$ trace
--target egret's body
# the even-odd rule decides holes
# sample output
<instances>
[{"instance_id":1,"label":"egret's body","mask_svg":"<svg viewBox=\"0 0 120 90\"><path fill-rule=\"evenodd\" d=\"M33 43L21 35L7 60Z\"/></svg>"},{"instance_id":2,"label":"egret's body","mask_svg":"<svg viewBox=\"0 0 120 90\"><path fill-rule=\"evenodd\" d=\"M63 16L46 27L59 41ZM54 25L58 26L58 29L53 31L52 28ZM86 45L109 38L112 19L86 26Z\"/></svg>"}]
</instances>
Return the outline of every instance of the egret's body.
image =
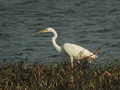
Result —
<instances>
[{"instance_id":1,"label":"egret's body","mask_svg":"<svg viewBox=\"0 0 120 90\"><path fill-rule=\"evenodd\" d=\"M70 43L65 43L64 46L65 52L70 56L80 60L81 59L88 57L91 58L95 59L96 57L96 55L95 55L91 52L88 50L78 45Z\"/></svg>"},{"instance_id":2,"label":"egret's body","mask_svg":"<svg viewBox=\"0 0 120 90\"><path fill-rule=\"evenodd\" d=\"M42 30L36 33L38 33L38 34L42 32L52 32L54 36L52 38L52 42L57 51L61 53L63 50L64 48L64 50L70 58L71 60L71 65L73 68L73 59L78 59L79 60L85 58L95 59L97 56L90 51L78 45L70 43L64 43L63 48L56 43L57 36L57 32L52 28L47 28L43 30Z\"/></svg>"}]
</instances>

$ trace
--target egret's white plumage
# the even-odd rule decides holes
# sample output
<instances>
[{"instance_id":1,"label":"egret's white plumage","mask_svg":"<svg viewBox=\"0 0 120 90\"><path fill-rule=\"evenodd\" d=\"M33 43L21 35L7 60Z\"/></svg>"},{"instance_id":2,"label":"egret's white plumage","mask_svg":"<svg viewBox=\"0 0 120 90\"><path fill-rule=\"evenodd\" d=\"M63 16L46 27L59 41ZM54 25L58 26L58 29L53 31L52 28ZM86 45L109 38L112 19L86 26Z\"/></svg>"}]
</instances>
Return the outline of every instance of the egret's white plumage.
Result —
<instances>
[{"instance_id":1,"label":"egret's white plumage","mask_svg":"<svg viewBox=\"0 0 120 90\"><path fill-rule=\"evenodd\" d=\"M88 57L95 59L96 57L97 56L93 54L93 53L86 49L78 45L70 43L65 43L64 46L64 48L66 52L69 56L73 56L74 58L81 59Z\"/></svg>"},{"instance_id":2,"label":"egret's white plumage","mask_svg":"<svg viewBox=\"0 0 120 90\"><path fill-rule=\"evenodd\" d=\"M73 60L74 58L79 60L85 58L95 59L97 56L90 51L78 45L70 43L65 43L63 46L64 51L70 56L71 61L71 65L73 68ZM62 47L57 44L56 42L57 36L57 31L56 33L55 29L48 27L50 28L47 28L36 33L40 34L42 32L52 32L54 36L52 38L52 42L57 51L61 53L62 51Z\"/></svg>"}]
</instances>

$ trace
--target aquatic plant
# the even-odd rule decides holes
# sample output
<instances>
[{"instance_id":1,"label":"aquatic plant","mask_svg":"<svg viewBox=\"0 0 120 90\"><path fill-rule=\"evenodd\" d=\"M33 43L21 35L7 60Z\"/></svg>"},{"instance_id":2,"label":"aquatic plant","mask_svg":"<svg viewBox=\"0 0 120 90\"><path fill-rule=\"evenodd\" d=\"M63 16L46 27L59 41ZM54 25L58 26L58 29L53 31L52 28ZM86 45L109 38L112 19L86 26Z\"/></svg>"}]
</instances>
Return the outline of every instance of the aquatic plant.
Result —
<instances>
[{"instance_id":1,"label":"aquatic plant","mask_svg":"<svg viewBox=\"0 0 120 90\"><path fill-rule=\"evenodd\" d=\"M106 67L102 68L100 67L96 67L96 65L94 64L90 64L86 62L74 63L74 68L71 68L70 63L68 62L57 63L57 64L47 66L47 65L34 64L30 65L25 61L23 62L19 62L11 64L12 63L0 63L1 67L0 68L0 90L109 90L120 90L120 60L114 60L116 61L112 64L106 64Z\"/></svg>"}]
</instances>

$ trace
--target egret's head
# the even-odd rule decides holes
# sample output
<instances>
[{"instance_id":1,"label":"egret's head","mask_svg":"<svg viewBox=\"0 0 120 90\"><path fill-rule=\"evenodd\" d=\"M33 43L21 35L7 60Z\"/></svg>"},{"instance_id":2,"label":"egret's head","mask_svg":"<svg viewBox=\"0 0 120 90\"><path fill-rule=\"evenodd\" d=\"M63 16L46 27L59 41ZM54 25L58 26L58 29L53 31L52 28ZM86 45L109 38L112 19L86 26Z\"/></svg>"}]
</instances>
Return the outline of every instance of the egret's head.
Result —
<instances>
[{"instance_id":1,"label":"egret's head","mask_svg":"<svg viewBox=\"0 0 120 90\"><path fill-rule=\"evenodd\" d=\"M49 27L47 28L46 28L37 32L37 34L39 34L43 32L54 32L55 30L53 28Z\"/></svg>"}]
</instances>

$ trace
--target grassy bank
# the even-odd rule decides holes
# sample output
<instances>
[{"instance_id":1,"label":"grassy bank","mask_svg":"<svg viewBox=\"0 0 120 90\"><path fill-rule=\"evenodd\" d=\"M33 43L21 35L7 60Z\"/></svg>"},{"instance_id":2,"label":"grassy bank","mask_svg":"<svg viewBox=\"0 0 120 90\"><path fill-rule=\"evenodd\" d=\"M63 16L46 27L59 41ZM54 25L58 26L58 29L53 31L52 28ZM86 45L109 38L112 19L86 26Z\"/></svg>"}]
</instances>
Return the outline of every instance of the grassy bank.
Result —
<instances>
[{"instance_id":1,"label":"grassy bank","mask_svg":"<svg viewBox=\"0 0 120 90\"><path fill-rule=\"evenodd\" d=\"M37 64L33 64L32 66L29 66L27 62L8 63L1 63L0 66L0 90L120 90L120 60L117 60L112 64L109 63L105 65L107 66L103 68L99 67L95 67L97 66L93 64L88 64L87 62L75 63L74 64L74 68L71 68L70 63L66 62L56 64L49 66Z\"/></svg>"}]
</instances>

